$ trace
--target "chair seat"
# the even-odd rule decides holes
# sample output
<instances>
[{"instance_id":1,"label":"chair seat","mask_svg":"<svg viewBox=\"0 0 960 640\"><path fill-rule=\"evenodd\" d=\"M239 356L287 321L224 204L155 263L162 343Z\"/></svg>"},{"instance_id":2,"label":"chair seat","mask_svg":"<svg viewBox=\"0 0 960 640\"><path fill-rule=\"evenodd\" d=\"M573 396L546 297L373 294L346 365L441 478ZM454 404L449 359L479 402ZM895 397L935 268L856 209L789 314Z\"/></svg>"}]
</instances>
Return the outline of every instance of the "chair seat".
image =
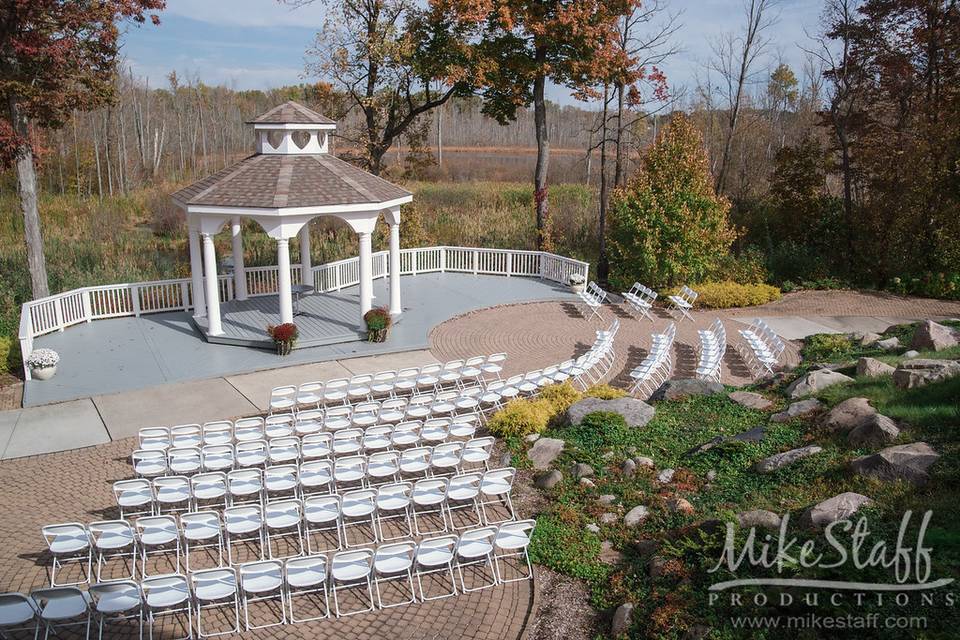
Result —
<instances>
[{"instance_id":1,"label":"chair seat","mask_svg":"<svg viewBox=\"0 0 960 640\"><path fill-rule=\"evenodd\" d=\"M86 549L89 545L89 540L85 537L61 536L56 536L52 541L49 546L51 552L55 554L60 554L71 553Z\"/></svg>"},{"instance_id":2,"label":"chair seat","mask_svg":"<svg viewBox=\"0 0 960 640\"><path fill-rule=\"evenodd\" d=\"M220 532L220 528L212 523L204 523L192 522L183 526L183 533L185 538L189 540L207 540L219 536Z\"/></svg>"},{"instance_id":3,"label":"chair seat","mask_svg":"<svg viewBox=\"0 0 960 640\"><path fill-rule=\"evenodd\" d=\"M480 540L472 540L468 541L462 541L458 547L457 552L459 556L470 559L477 558L485 556L493 551L493 546L488 542Z\"/></svg>"},{"instance_id":4,"label":"chair seat","mask_svg":"<svg viewBox=\"0 0 960 640\"><path fill-rule=\"evenodd\" d=\"M305 588L315 586L323 583L326 579L326 572L315 567L297 567L288 565L286 579L288 585L295 588Z\"/></svg>"},{"instance_id":5,"label":"chair seat","mask_svg":"<svg viewBox=\"0 0 960 640\"><path fill-rule=\"evenodd\" d=\"M335 479L339 482L351 482L361 480L365 475L363 471L358 469L340 469L335 471Z\"/></svg>"},{"instance_id":6,"label":"chair seat","mask_svg":"<svg viewBox=\"0 0 960 640\"><path fill-rule=\"evenodd\" d=\"M400 465L401 472L408 473L419 473L424 471L429 468L429 463L421 460L410 462L405 462Z\"/></svg>"},{"instance_id":7,"label":"chair seat","mask_svg":"<svg viewBox=\"0 0 960 640\"><path fill-rule=\"evenodd\" d=\"M142 531L140 534L140 540L145 545L153 546L169 544L177 540L178 536L178 531L157 530L152 531Z\"/></svg>"},{"instance_id":8,"label":"chair seat","mask_svg":"<svg viewBox=\"0 0 960 640\"><path fill-rule=\"evenodd\" d=\"M223 599L235 595L235 586L231 583L221 582L217 581L203 584L195 587L194 592L198 600L211 601Z\"/></svg>"},{"instance_id":9,"label":"chair seat","mask_svg":"<svg viewBox=\"0 0 960 640\"><path fill-rule=\"evenodd\" d=\"M521 549L527 546L530 542L529 538L521 533L501 530L497 533L495 541L496 546L500 548L510 550Z\"/></svg>"},{"instance_id":10,"label":"chair seat","mask_svg":"<svg viewBox=\"0 0 960 640\"><path fill-rule=\"evenodd\" d=\"M41 611L40 616L45 620L53 621L60 620L65 620L78 617L86 613L88 609L88 603L89 597L86 592L82 592L82 596L51 599Z\"/></svg>"},{"instance_id":11,"label":"chair seat","mask_svg":"<svg viewBox=\"0 0 960 640\"><path fill-rule=\"evenodd\" d=\"M481 491L487 495L502 495L510 492L511 488L510 484L500 479L492 479L484 478L481 485Z\"/></svg>"},{"instance_id":12,"label":"chair seat","mask_svg":"<svg viewBox=\"0 0 960 640\"><path fill-rule=\"evenodd\" d=\"M417 562L422 566L432 567L444 565L452 561L453 557L453 553L446 548L439 548L435 549L422 549L417 552Z\"/></svg>"},{"instance_id":13,"label":"chair seat","mask_svg":"<svg viewBox=\"0 0 960 640\"><path fill-rule=\"evenodd\" d=\"M246 574L243 576L242 585L243 590L249 593L262 593L278 590L283 583L282 578L279 574L257 573L259 574Z\"/></svg>"},{"instance_id":14,"label":"chair seat","mask_svg":"<svg viewBox=\"0 0 960 640\"><path fill-rule=\"evenodd\" d=\"M345 500L343 505L342 512L345 517L362 517L367 516L373 513L375 509L375 506L369 502L364 501L364 502L353 503Z\"/></svg>"},{"instance_id":15,"label":"chair seat","mask_svg":"<svg viewBox=\"0 0 960 640\"><path fill-rule=\"evenodd\" d=\"M172 607L187 602L190 597L190 591L184 586L179 586L174 588L165 588L151 589L147 591L145 600L147 605L152 608L165 608Z\"/></svg>"},{"instance_id":16,"label":"chair seat","mask_svg":"<svg viewBox=\"0 0 960 640\"><path fill-rule=\"evenodd\" d=\"M366 562L354 561L354 562L335 564L331 571L331 577L336 580L341 581L348 581L355 580L368 576L370 572L370 567Z\"/></svg>"},{"instance_id":17,"label":"chair seat","mask_svg":"<svg viewBox=\"0 0 960 640\"><path fill-rule=\"evenodd\" d=\"M103 531L96 540L96 547L100 549L119 549L127 547L133 544L135 540L131 530L129 530Z\"/></svg>"},{"instance_id":18,"label":"chair seat","mask_svg":"<svg viewBox=\"0 0 960 640\"><path fill-rule=\"evenodd\" d=\"M13 626L20 625L33 619L34 615L34 608L26 601L22 600L6 604L0 605L0 626Z\"/></svg>"},{"instance_id":19,"label":"chair seat","mask_svg":"<svg viewBox=\"0 0 960 640\"><path fill-rule=\"evenodd\" d=\"M141 601L133 589L120 593L105 595L97 602L96 610L100 613L107 614L115 614L125 612L134 609L140 605Z\"/></svg>"},{"instance_id":20,"label":"chair seat","mask_svg":"<svg viewBox=\"0 0 960 640\"><path fill-rule=\"evenodd\" d=\"M408 554L397 554L384 557L376 557L374 563L374 569L381 574L391 574L404 572L411 568L413 563Z\"/></svg>"},{"instance_id":21,"label":"chair seat","mask_svg":"<svg viewBox=\"0 0 960 640\"><path fill-rule=\"evenodd\" d=\"M267 527L271 529L282 529L294 527L301 521L297 515L292 513L279 513L281 514L272 515L266 519Z\"/></svg>"},{"instance_id":22,"label":"chair seat","mask_svg":"<svg viewBox=\"0 0 960 640\"><path fill-rule=\"evenodd\" d=\"M466 486L462 487L451 487L448 491L447 495L448 499L455 501L460 501L471 500L475 498L479 495L479 490L474 486Z\"/></svg>"},{"instance_id":23,"label":"chair seat","mask_svg":"<svg viewBox=\"0 0 960 640\"><path fill-rule=\"evenodd\" d=\"M409 505L411 501L408 497L401 495L382 495L377 497L377 509L381 510L392 511L404 509Z\"/></svg>"},{"instance_id":24,"label":"chair seat","mask_svg":"<svg viewBox=\"0 0 960 640\"><path fill-rule=\"evenodd\" d=\"M153 497L148 488L136 490L124 490L118 497L117 501L120 507L125 507L140 506L152 502Z\"/></svg>"},{"instance_id":25,"label":"chair seat","mask_svg":"<svg viewBox=\"0 0 960 640\"><path fill-rule=\"evenodd\" d=\"M336 521L340 516L340 511L335 503L321 505L309 505L305 507L305 519L312 524L321 524Z\"/></svg>"}]
</instances>

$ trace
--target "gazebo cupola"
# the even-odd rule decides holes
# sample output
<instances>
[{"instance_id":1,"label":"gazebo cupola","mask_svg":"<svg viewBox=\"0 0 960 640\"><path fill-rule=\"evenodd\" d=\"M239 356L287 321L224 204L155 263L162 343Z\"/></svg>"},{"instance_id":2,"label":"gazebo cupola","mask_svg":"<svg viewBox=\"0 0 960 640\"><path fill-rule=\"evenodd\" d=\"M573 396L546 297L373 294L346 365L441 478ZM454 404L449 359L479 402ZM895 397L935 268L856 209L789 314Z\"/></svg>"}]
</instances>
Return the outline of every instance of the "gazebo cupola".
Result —
<instances>
[{"instance_id":1,"label":"gazebo cupola","mask_svg":"<svg viewBox=\"0 0 960 640\"><path fill-rule=\"evenodd\" d=\"M243 254L241 217L255 220L277 244L277 287L279 323L293 322L289 241L296 237L301 249L301 283L314 285L314 275L310 255L309 221L320 216L334 216L344 221L357 233L359 249L359 291L358 328L364 327L362 317L372 306L372 232L381 214L390 227L390 312L395 315L401 313L399 276L400 268L400 205L413 201L411 193L329 154L329 138L337 123L296 102L288 101L249 121L256 135L256 153L173 194L173 201L186 211L189 225L194 318L209 339L224 335L213 236L227 225L232 231L235 299L242 301L248 296Z\"/></svg>"}]
</instances>

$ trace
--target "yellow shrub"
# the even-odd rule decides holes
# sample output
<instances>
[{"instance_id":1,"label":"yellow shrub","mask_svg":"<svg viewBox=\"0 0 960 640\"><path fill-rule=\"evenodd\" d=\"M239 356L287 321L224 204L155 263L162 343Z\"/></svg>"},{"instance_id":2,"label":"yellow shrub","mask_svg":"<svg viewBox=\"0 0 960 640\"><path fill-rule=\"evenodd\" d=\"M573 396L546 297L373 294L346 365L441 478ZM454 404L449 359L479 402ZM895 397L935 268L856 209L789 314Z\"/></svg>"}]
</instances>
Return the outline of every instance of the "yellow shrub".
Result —
<instances>
[{"instance_id":1,"label":"yellow shrub","mask_svg":"<svg viewBox=\"0 0 960 640\"><path fill-rule=\"evenodd\" d=\"M731 281L721 282L704 282L692 287L699 295L694 306L701 308L711 308L715 309L756 306L781 299L781 291L776 287L761 283L745 285ZM678 293L680 287L667 291L665 295L672 295Z\"/></svg>"},{"instance_id":2,"label":"yellow shrub","mask_svg":"<svg viewBox=\"0 0 960 640\"><path fill-rule=\"evenodd\" d=\"M491 417L487 426L494 435L502 437L513 436L524 436L531 433L539 433L545 430L554 413L554 408L551 402L543 399L531 400L516 399L509 402Z\"/></svg>"},{"instance_id":3,"label":"yellow shrub","mask_svg":"<svg viewBox=\"0 0 960 640\"><path fill-rule=\"evenodd\" d=\"M586 390L583 395L588 397L592 397L607 400L619 398L628 395L625 391L611 386L607 384L599 384L591 387Z\"/></svg>"},{"instance_id":4,"label":"yellow shrub","mask_svg":"<svg viewBox=\"0 0 960 640\"><path fill-rule=\"evenodd\" d=\"M0 336L0 374L4 374L9 373L11 366L11 352L14 347L15 343L12 338L5 336Z\"/></svg>"},{"instance_id":5,"label":"yellow shrub","mask_svg":"<svg viewBox=\"0 0 960 640\"><path fill-rule=\"evenodd\" d=\"M540 393L539 398L548 401L552 406L554 415L567 410L571 405L581 399L582 394L575 389L571 383L568 381L561 384L545 387Z\"/></svg>"}]
</instances>

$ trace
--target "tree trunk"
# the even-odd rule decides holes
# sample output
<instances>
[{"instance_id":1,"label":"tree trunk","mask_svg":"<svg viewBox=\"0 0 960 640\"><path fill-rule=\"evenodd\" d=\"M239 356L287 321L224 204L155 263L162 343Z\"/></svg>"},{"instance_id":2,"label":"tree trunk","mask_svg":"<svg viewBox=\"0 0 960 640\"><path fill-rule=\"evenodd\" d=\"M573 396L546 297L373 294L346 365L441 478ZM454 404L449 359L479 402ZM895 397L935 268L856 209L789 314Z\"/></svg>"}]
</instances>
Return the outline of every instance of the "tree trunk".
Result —
<instances>
[{"instance_id":1,"label":"tree trunk","mask_svg":"<svg viewBox=\"0 0 960 640\"><path fill-rule=\"evenodd\" d=\"M540 71L535 78L533 95L535 127L537 146L537 156L534 180L534 196L536 208L537 250L548 250L551 245L549 223L549 217L547 187L547 174L549 158L549 144L546 117L546 108L544 92L546 79L544 74ZM537 55L538 62L545 57L545 51L538 48Z\"/></svg>"},{"instance_id":2,"label":"tree trunk","mask_svg":"<svg viewBox=\"0 0 960 640\"><path fill-rule=\"evenodd\" d=\"M617 101L617 122L616 139L615 156L614 187L618 187L623 186L625 170L624 163L623 144L624 122L623 124L624 106L624 92L625 90L623 82L618 81L616 85ZM606 112L607 108L605 99L604 111ZM606 127L606 121L603 126Z\"/></svg>"},{"instance_id":3,"label":"tree trunk","mask_svg":"<svg viewBox=\"0 0 960 640\"><path fill-rule=\"evenodd\" d=\"M601 131L600 150L600 184L598 226L598 243L597 278L601 286L606 286L609 278L609 265L606 247L606 222L609 197L608 191L607 168L607 144L609 108L609 87L605 84L604 90ZM619 139L620 121L618 117L617 171L620 169Z\"/></svg>"},{"instance_id":4,"label":"tree trunk","mask_svg":"<svg viewBox=\"0 0 960 640\"><path fill-rule=\"evenodd\" d=\"M15 98L11 97L9 101L9 114L14 130L25 142L17 157L16 164L19 200L24 221L24 231L28 268L30 273L32 294L34 299L42 298L50 295L38 207L37 182L32 149L29 143L29 128L26 118L20 110Z\"/></svg>"}]
</instances>

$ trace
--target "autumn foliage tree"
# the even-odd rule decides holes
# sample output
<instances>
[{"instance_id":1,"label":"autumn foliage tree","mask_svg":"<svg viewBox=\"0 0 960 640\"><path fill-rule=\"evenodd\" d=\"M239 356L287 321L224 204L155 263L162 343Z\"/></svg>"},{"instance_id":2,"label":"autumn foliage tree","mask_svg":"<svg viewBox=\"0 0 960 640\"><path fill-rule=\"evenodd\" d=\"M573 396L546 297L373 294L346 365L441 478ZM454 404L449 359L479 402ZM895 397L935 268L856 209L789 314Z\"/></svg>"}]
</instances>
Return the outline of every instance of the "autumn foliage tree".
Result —
<instances>
[{"instance_id":1,"label":"autumn foliage tree","mask_svg":"<svg viewBox=\"0 0 960 640\"><path fill-rule=\"evenodd\" d=\"M3 106L0 122L0 163L5 169L15 165L17 177L33 296L37 298L49 295L37 199L36 159L40 150L39 129L55 129L64 125L74 111L93 109L110 101L113 96L119 47L119 21L126 20L142 23L149 18L156 24L159 18L147 12L164 8L166 0L5 0L0 11L0 96Z\"/></svg>"},{"instance_id":2,"label":"autumn foliage tree","mask_svg":"<svg viewBox=\"0 0 960 640\"><path fill-rule=\"evenodd\" d=\"M621 48L617 46L617 20L637 6L640 0L431 0L431 5L454 17L462 25L473 25L477 49L473 70L475 81L484 100L484 113L504 124L516 118L518 110L533 105L537 146L534 188L539 250L550 247L550 233L547 178L549 159L549 142L545 90L548 81L594 97L600 97L595 88L597 81L610 76L612 68L624 67Z\"/></svg>"},{"instance_id":3,"label":"autumn foliage tree","mask_svg":"<svg viewBox=\"0 0 960 640\"><path fill-rule=\"evenodd\" d=\"M641 167L624 188L616 190L611 198L609 239L611 258L611 281L625 288L637 280L654 287L699 282L716 272L737 236L729 221L730 204L724 197L716 195L701 134L685 116L676 114L642 158Z\"/></svg>"}]
</instances>

